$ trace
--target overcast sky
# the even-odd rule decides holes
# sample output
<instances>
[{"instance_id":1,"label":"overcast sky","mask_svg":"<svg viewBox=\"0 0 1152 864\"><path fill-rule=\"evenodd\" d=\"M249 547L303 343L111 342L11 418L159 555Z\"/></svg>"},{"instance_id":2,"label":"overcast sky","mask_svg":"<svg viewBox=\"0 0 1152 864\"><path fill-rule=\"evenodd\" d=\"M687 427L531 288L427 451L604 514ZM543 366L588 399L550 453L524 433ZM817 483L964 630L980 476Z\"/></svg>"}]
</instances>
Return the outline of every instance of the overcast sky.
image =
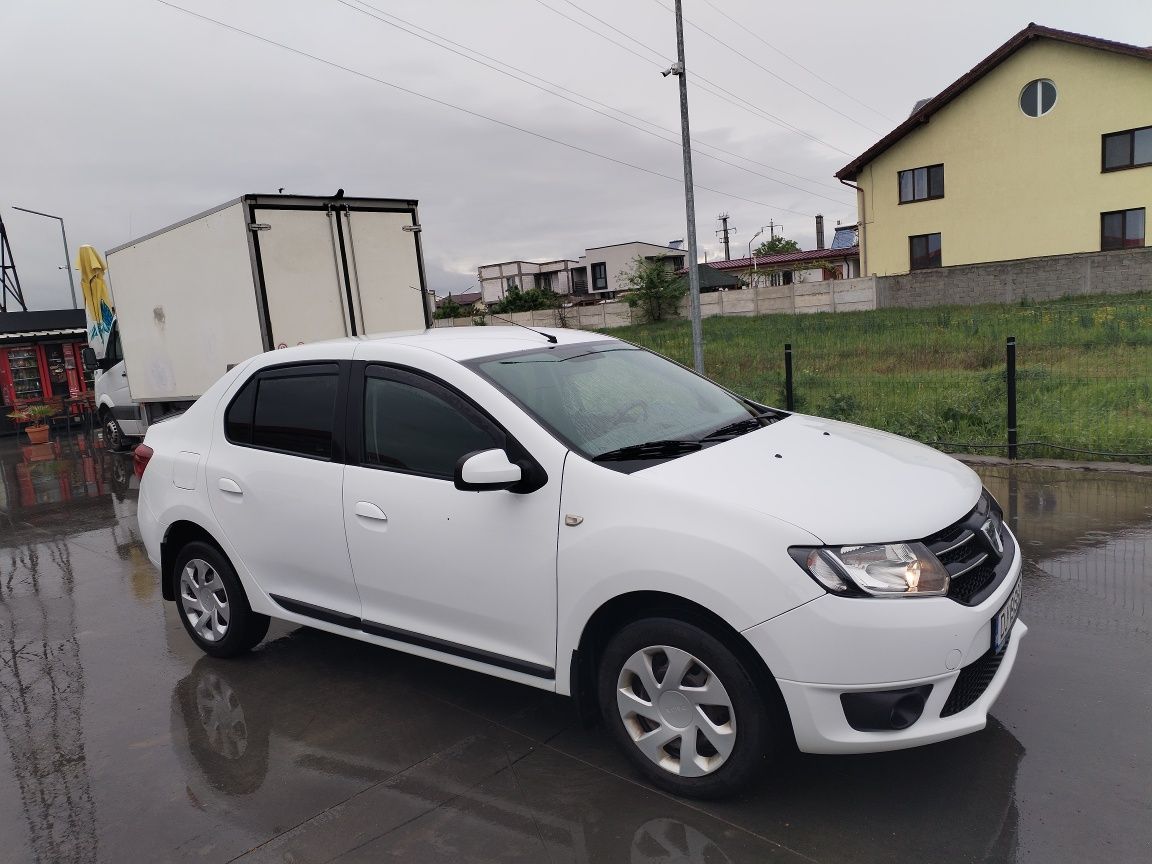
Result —
<instances>
[{"instance_id":1,"label":"overcast sky","mask_svg":"<svg viewBox=\"0 0 1152 864\"><path fill-rule=\"evenodd\" d=\"M104 250L245 193L274 191L418 198L430 286L441 294L469 289L481 263L578 257L585 247L637 240L661 243L685 237L676 79L658 74L676 54L671 0L174 0L180 6L362 73L354 74L187 15L154 0L2 0L0 15L0 205L30 309L70 305L58 223L10 209L16 205L64 216L73 253L82 242ZM929 4L911 1L792 3L745 0L685 0L686 27L688 73L708 79L689 89L693 140L701 155L695 157L697 222L702 254L721 256L715 216L729 212L734 256L771 220L805 248L814 247L814 214L823 213L829 226L856 221L854 198L831 175L907 115L916 99L934 95L1030 21L1140 45L1152 45L1152 3L1142 0L1093 3L1040 0ZM365 12L485 54L484 62L539 85L535 88L368 16ZM477 113L618 161L613 162L483 119ZM370 76L476 113L471 115L363 77ZM544 91L557 89L600 114Z\"/></svg>"}]
</instances>

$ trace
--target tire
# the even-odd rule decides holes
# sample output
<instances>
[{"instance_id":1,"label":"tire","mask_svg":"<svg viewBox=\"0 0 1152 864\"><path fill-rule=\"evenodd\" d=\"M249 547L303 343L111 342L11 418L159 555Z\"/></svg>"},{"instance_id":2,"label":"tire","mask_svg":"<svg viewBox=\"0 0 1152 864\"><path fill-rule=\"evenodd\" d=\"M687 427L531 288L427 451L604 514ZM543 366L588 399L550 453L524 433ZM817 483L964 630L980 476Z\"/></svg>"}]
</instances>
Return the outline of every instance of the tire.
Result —
<instances>
[{"instance_id":1,"label":"tire","mask_svg":"<svg viewBox=\"0 0 1152 864\"><path fill-rule=\"evenodd\" d=\"M240 581L229 561L216 547L200 540L186 544L177 555L170 575L179 617L186 630L200 649L212 657L227 658L247 652L263 639L269 627L269 617L252 612Z\"/></svg>"},{"instance_id":2,"label":"tire","mask_svg":"<svg viewBox=\"0 0 1152 864\"><path fill-rule=\"evenodd\" d=\"M784 734L791 731L781 697L775 689L758 686L756 676L723 642L694 624L671 618L646 618L623 627L606 644L599 667L598 692L601 713L610 733L636 767L658 788L684 797L713 798L732 795L774 769L782 757ZM686 746L691 747L692 758L687 758ZM675 683L668 676L680 676Z\"/></svg>"},{"instance_id":3,"label":"tire","mask_svg":"<svg viewBox=\"0 0 1152 864\"><path fill-rule=\"evenodd\" d=\"M106 449L114 453L123 452L127 445L127 440L121 426L106 408L101 415L101 427Z\"/></svg>"}]
</instances>

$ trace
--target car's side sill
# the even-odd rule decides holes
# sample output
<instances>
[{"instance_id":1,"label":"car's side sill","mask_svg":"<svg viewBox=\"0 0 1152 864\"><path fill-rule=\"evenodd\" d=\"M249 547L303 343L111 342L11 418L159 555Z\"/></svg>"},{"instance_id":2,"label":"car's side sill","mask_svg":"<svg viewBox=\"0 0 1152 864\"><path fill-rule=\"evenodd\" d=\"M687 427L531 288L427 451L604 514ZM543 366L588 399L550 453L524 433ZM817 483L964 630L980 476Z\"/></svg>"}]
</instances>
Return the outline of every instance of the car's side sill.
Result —
<instances>
[{"instance_id":1,"label":"car's side sill","mask_svg":"<svg viewBox=\"0 0 1152 864\"><path fill-rule=\"evenodd\" d=\"M361 620L357 617L304 602L273 594L268 595L279 605L286 610L301 615L352 629L361 629Z\"/></svg>"},{"instance_id":2,"label":"car's side sill","mask_svg":"<svg viewBox=\"0 0 1152 864\"><path fill-rule=\"evenodd\" d=\"M547 680L555 680L555 672L553 668L488 651L386 625L359 619L354 616L273 594L268 596L287 611L372 635L425 648Z\"/></svg>"}]
</instances>

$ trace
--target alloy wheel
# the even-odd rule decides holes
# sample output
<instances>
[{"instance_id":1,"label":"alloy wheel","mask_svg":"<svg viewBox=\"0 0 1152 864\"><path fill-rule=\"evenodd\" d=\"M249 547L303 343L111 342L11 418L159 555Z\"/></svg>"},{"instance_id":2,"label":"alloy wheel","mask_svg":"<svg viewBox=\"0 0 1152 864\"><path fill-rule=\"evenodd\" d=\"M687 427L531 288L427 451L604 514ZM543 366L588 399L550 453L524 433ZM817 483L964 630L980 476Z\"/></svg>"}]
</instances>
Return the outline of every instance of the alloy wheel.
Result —
<instances>
[{"instance_id":1,"label":"alloy wheel","mask_svg":"<svg viewBox=\"0 0 1152 864\"><path fill-rule=\"evenodd\" d=\"M230 617L230 608L226 589L218 572L205 560L193 557L186 565L180 576L180 599L182 611L197 636L207 642L217 642L227 635Z\"/></svg>"},{"instance_id":2,"label":"alloy wheel","mask_svg":"<svg viewBox=\"0 0 1152 864\"><path fill-rule=\"evenodd\" d=\"M617 706L625 729L635 745L648 759L668 772L683 777L699 777L711 774L720 768L731 754L736 741L736 720L731 698L720 679L699 659L688 652L672 646L650 646L633 653L620 669L617 686Z\"/></svg>"}]
</instances>

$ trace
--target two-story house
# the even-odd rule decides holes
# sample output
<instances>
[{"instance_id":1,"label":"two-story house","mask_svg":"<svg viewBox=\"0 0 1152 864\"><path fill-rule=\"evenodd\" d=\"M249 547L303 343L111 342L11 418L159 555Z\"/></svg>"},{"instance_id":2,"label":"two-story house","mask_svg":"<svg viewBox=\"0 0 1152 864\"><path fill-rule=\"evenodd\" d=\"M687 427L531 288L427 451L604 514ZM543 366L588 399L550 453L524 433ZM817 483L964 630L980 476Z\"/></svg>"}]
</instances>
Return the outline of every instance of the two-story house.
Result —
<instances>
[{"instance_id":1,"label":"two-story house","mask_svg":"<svg viewBox=\"0 0 1152 864\"><path fill-rule=\"evenodd\" d=\"M587 248L579 260L563 259L541 263L525 261L515 261L484 265L477 269L484 302L490 304L501 301L510 287L515 286L522 290L539 288L570 296L575 300L612 299L617 293L629 289L619 276L632 267L637 258L666 261L669 268L675 270L684 267L685 252L680 246L680 241L666 246L638 241Z\"/></svg>"},{"instance_id":2,"label":"two-story house","mask_svg":"<svg viewBox=\"0 0 1152 864\"><path fill-rule=\"evenodd\" d=\"M1152 48L1140 47L1030 24L935 97L921 102L904 122L835 175L844 182L853 181L857 188L862 273L884 276L937 267L1146 246L1146 211L1152 204Z\"/></svg>"}]
</instances>

